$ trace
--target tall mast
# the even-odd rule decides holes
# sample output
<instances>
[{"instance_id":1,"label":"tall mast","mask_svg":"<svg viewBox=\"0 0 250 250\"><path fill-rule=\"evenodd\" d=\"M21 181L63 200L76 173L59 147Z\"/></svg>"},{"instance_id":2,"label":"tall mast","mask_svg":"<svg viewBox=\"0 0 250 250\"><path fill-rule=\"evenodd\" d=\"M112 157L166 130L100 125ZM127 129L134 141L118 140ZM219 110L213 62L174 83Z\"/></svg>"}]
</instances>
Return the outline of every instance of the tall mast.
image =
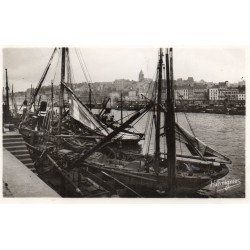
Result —
<instances>
[{"instance_id":1,"label":"tall mast","mask_svg":"<svg viewBox=\"0 0 250 250\"><path fill-rule=\"evenodd\" d=\"M123 97L122 92L120 96L121 100L121 111L120 109L121 113L121 124L123 124L123 98L122 100Z\"/></svg>"},{"instance_id":2,"label":"tall mast","mask_svg":"<svg viewBox=\"0 0 250 250\"><path fill-rule=\"evenodd\" d=\"M37 86L34 91L34 94L33 94L27 111L25 117L19 125L20 128L25 122L26 122L28 118L33 104L35 104L36 99L37 96L45 79L51 65L51 63L55 54L55 53L57 50L57 48L55 48L51 56L43 74ZM34 106L34 111L35 109L35 105ZM38 107L40 106L38 105L37 105ZM21 109L22 105L20 108ZM26 100L26 97L25 98Z\"/></svg>"},{"instance_id":3,"label":"tall mast","mask_svg":"<svg viewBox=\"0 0 250 250\"><path fill-rule=\"evenodd\" d=\"M70 61L69 48L66 48L66 60L67 68L66 66L67 72L67 82L71 89L73 90L74 88L72 82L71 67Z\"/></svg>"},{"instance_id":4,"label":"tall mast","mask_svg":"<svg viewBox=\"0 0 250 250\"><path fill-rule=\"evenodd\" d=\"M5 69L6 73L6 104L8 112L9 112L9 93L8 78L7 69Z\"/></svg>"},{"instance_id":5,"label":"tall mast","mask_svg":"<svg viewBox=\"0 0 250 250\"><path fill-rule=\"evenodd\" d=\"M155 139L156 137L155 144L155 170L157 174L159 172L160 154L160 136L161 118L161 106L160 108L161 102L162 84L162 69L163 61L162 56L163 58L162 49L160 49L159 59L158 70L159 78L158 76L157 91L157 101L156 120L156 124Z\"/></svg>"},{"instance_id":6,"label":"tall mast","mask_svg":"<svg viewBox=\"0 0 250 250\"><path fill-rule=\"evenodd\" d=\"M175 197L177 185L176 180L176 148L175 127L175 121L174 100L174 94L173 73L173 52L171 47L168 55L168 50L167 49L166 58L166 65L167 87L167 102L166 100L167 108L167 114L165 117L165 122L167 146L167 158L169 186L169 194L171 197Z\"/></svg>"},{"instance_id":7,"label":"tall mast","mask_svg":"<svg viewBox=\"0 0 250 250\"><path fill-rule=\"evenodd\" d=\"M61 77L60 90L59 103L60 101L59 110L59 122L58 133L61 134L62 120L63 116L64 102L64 85L62 84L65 80L65 50L67 49L63 48L62 49L62 53L61 70Z\"/></svg>"},{"instance_id":8,"label":"tall mast","mask_svg":"<svg viewBox=\"0 0 250 250\"><path fill-rule=\"evenodd\" d=\"M30 101L31 103L33 93L31 92L33 92L32 83L31 85L30 97Z\"/></svg>"},{"instance_id":9,"label":"tall mast","mask_svg":"<svg viewBox=\"0 0 250 250\"><path fill-rule=\"evenodd\" d=\"M92 102L91 89L90 82L88 83L89 89L89 108L91 112L92 106Z\"/></svg>"},{"instance_id":10,"label":"tall mast","mask_svg":"<svg viewBox=\"0 0 250 250\"><path fill-rule=\"evenodd\" d=\"M66 62L67 77L67 83L70 84L71 84L71 80L70 69L69 52L69 50L70 49L66 48L65 53L65 59L66 57L65 62L66 60L65 64ZM73 89L71 85L69 86Z\"/></svg>"},{"instance_id":11,"label":"tall mast","mask_svg":"<svg viewBox=\"0 0 250 250\"><path fill-rule=\"evenodd\" d=\"M54 94L53 81L51 81L51 98L52 112L52 121L53 123L54 111Z\"/></svg>"},{"instance_id":12,"label":"tall mast","mask_svg":"<svg viewBox=\"0 0 250 250\"><path fill-rule=\"evenodd\" d=\"M12 86L12 96L11 94L12 102L12 108L14 111L14 96L13 87L13 83Z\"/></svg>"}]
</instances>

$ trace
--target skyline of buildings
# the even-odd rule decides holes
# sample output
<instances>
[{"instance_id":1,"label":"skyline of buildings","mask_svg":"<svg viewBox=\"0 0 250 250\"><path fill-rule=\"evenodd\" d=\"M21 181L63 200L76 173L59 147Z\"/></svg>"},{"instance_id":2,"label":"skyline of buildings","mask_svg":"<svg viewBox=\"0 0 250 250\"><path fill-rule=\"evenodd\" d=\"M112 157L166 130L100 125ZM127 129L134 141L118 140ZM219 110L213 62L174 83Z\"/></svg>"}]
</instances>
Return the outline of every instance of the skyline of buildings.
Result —
<instances>
[{"instance_id":1,"label":"skyline of buildings","mask_svg":"<svg viewBox=\"0 0 250 250\"><path fill-rule=\"evenodd\" d=\"M199 82L195 81L193 77L189 77L186 79L179 78L175 80L175 98L177 103L182 101L211 102L222 101L226 99L235 100L245 100L245 91L243 86L245 86L245 82L242 78L236 85L235 83L221 82L218 83L208 82L201 80ZM91 90L93 98L93 102L102 103L105 97L110 97L113 105L120 97L121 92L125 101L142 101L146 98L150 98L152 91L153 79L148 78L144 78L144 74L141 69L138 75L138 81L133 81L126 79L117 79L112 82L97 82L91 83ZM73 84L75 93L84 103L88 102L89 96L89 85L84 81L83 83L77 83ZM18 105L23 102L25 98L29 99L30 94L34 87L31 88L24 91L14 92ZM45 98L51 96L51 85L41 87L40 93ZM54 88L55 101L59 98L59 87L57 84ZM166 80L163 80L163 100L166 96L164 89L166 89Z\"/></svg>"}]
</instances>

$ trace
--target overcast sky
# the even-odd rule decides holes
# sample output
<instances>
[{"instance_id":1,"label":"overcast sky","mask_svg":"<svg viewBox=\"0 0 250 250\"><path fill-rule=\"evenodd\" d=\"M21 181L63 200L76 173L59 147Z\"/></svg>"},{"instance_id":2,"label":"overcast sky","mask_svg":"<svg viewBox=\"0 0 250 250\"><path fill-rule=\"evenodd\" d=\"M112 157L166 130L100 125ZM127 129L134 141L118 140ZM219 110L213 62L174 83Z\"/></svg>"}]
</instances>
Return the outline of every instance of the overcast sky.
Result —
<instances>
[{"instance_id":1,"label":"overcast sky","mask_svg":"<svg viewBox=\"0 0 250 250\"><path fill-rule=\"evenodd\" d=\"M187 79L190 75L197 81L203 80L217 82L221 81L238 82L242 77L245 78L245 50L240 48L227 49L215 48L208 49L204 48L195 49L193 48L176 48L174 51L174 75L175 79L180 78ZM84 49L82 47L81 52L93 82L103 81L112 81L123 78L133 80L138 80L139 71L142 69L146 78L154 78L157 63L158 53L158 48L144 49L146 48L134 49L130 48L122 49L115 48L111 49L106 48ZM44 48L40 49L36 48L7 48L3 50L3 68L8 69L9 83L14 85L14 91L24 91L32 85L36 86L48 62L54 48ZM79 63L74 49L70 49L73 71L75 78L75 82L81 82L86 81ZM59 72L54 76L59 54L56 54L50 70L45 82L47 86L55 76L55 82L59 82ZM5 85L5 73L3 82ZM58 70L60 66L58 63Z\"/></svg>"}]
</instances>

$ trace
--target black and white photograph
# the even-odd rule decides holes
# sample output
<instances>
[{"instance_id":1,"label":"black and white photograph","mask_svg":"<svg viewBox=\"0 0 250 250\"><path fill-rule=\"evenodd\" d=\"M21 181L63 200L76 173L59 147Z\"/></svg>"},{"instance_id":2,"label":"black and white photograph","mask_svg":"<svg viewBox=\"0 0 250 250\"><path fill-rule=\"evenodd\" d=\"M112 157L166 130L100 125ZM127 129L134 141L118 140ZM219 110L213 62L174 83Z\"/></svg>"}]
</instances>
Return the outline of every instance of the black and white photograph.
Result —
<instances>
[{"instance_id":1,"label":"black and white photograph","mask_svg":"<svg viewBox=\"0 0 250 250\"><path fill-rule=\"evenodd\" d=\"M94 250L159 250L163 249L180 250L222 250L249 249L250 201L249 148L249 96L250 63L249 2L244 0L231 1L167 0L124 0L69 0L53 1L12 0L0 2L0 76L2 111L0 118L1 129L0 168L0 248L6 250L48 250L52 249L69 250L81 249Z\"/></svg>"},{"instance_id":2,"label":"black and white photograph","mask_svg":"<svg viewBox=\"0 0 250 250\"><path fill-rule=\"evenodd\" d=\"M245 132L246 96L245 91L246 49L242 47L226 48L205 47L201 48L162 47L136 48L96 48L58 47L54 48L22 47L4 47L2 51L3 57L2 81L3 119L2 135L3 143L3 197L80 198L196 198L245 198Z\"/></svg>"}]
</instances>

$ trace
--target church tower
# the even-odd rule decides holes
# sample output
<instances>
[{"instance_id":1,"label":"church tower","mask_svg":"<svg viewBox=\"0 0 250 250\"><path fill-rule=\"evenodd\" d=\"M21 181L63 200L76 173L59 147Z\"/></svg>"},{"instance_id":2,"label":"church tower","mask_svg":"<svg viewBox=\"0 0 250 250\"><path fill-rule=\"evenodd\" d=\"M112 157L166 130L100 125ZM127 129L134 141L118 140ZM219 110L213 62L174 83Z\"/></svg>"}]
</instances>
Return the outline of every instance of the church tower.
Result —
<instances>
[{"instance_id":1,"label":"church tower","mask_svg":"<svg viewBox=\"0 0 250 250\"><path fill-rule=\"evenodd\" d=\"M144 75L142 69L139 74L139 82L142 82L144 79Z\"/></svg>"}]
</instances>

